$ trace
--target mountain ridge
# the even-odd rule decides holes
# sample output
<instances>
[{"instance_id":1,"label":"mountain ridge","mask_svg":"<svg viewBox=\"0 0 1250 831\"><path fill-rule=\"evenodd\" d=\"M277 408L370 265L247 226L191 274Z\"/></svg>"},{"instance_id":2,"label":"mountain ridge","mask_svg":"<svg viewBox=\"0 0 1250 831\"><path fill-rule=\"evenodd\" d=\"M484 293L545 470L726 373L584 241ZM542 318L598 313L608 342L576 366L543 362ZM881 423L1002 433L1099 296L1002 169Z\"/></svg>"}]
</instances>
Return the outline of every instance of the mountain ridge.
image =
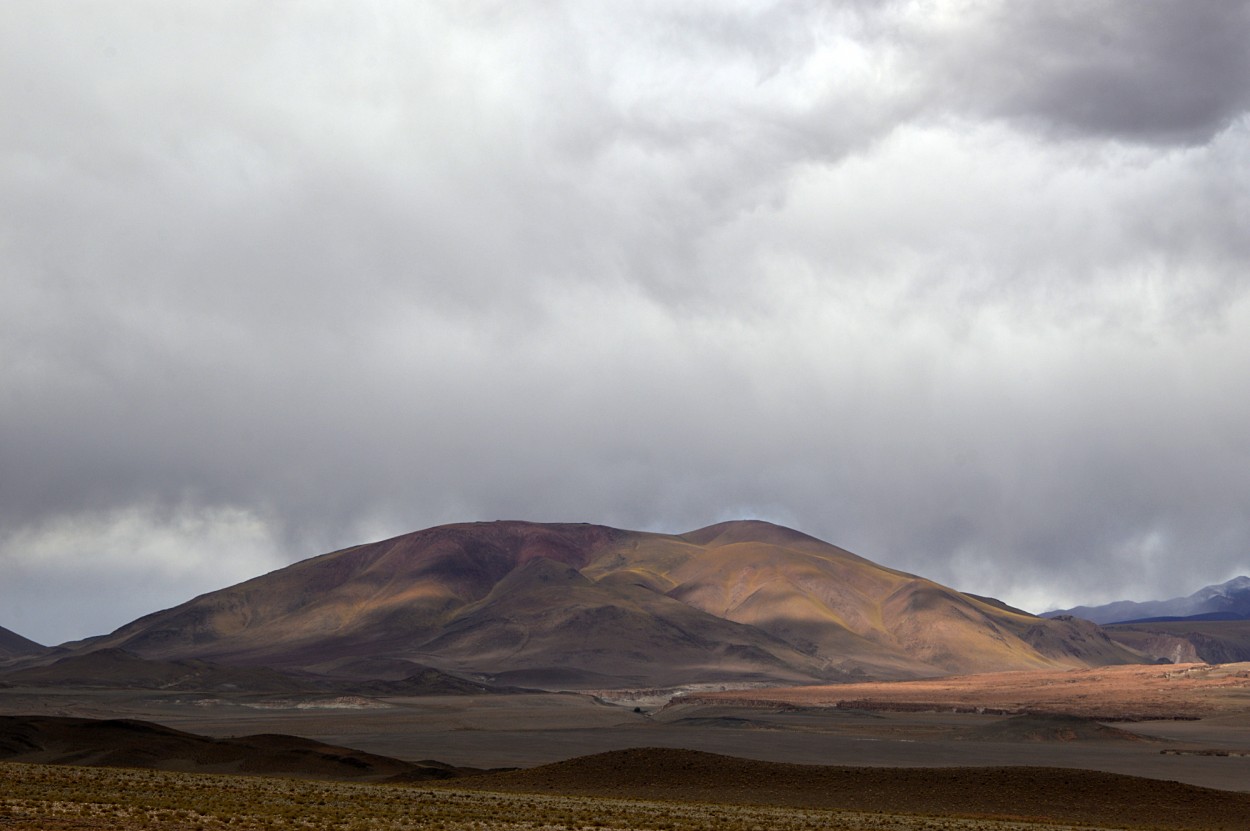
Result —
<instances>
[{"instance_id":1,"label":"mountain ridge","mask_svg":"<svg viewBox=\"0 0 1250 831\"><path fill-rule=\"evenodd\" d=\"M1206 586L1189 595L1162 600L1134 601L1122 600L1096 606L1079 606L1069 609L1044 612L1041 616L1049 618L1065 615L1080 617L1099 624L1155 622L1156 618L1174 618L1181 619L1213 614L1231 614L1242 620L1250 615L1250 576L1237 576L1223 583Z\"/></svg>"}]
</instances>

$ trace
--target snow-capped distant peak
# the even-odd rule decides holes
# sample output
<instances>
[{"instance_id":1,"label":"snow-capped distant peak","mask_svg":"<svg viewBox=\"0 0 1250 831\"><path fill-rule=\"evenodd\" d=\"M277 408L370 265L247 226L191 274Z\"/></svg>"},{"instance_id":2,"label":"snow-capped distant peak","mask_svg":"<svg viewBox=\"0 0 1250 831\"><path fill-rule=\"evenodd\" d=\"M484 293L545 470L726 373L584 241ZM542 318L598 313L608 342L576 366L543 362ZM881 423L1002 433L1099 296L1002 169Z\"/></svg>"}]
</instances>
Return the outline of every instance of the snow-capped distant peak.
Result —
<instances>
[{"instance_id":1,"label":"snow-capped distant peak","mask_svg":"<svg viewBox=\"0 0 1250 831\"><path fill-rule=\"evenodd\" d=\"M1250 576L1243 575L1231 579L1221 584L1207 586L1191 597L1198 599L1207 599L1217 597L1230 597L1237 594L1250 591Z\"/></svg>"}]
</instances>

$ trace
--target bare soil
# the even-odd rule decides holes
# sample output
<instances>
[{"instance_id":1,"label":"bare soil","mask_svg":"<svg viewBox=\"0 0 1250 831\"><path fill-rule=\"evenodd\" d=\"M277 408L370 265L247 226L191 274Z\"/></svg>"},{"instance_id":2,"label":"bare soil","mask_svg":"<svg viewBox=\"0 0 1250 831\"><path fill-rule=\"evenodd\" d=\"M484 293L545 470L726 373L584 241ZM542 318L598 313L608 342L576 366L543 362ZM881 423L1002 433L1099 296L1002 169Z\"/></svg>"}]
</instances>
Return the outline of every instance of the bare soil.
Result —
<instances>
[{"instance_id":1,"label":"bare soil","mask_svg":"<svg viewBox=\"0 0 1250 831\"><path fill-rule=\"evenodd\" d=\"M738 703L753 707L763 704L867 710L910 711L953 710L963 712L1008 714L1031 713L1066 714L1108 721L1136 721L1156 719L1196 719L1250 712L1250 663L1229 664L1137 665L1083 669L994 673L914 681L775 688L764 691L703 693L693 697L701 702Z\"/></svg>"},{"instance_id":2,"label":"bare soil","mask_svg":"<svg viewBox=\"0 0 1250 831\"><path fill-rule=\"evenodd\" d=\"M614 695L623 707L581 694L330 697L314 695L31 687L0 688L0 713L140 719L219 739L283 733L413 763L432 759L460 768L531 767L603 752L644 747L696 750L777 763L891 768L1008 767L1060 768L1137 776L1233 791L1250 791L1250 700L1245 665L1144 666L1068 672L1018 673L889 684L715 692L704 688L662 709L654 699ZM1054 718L1065 711L1081 717L1076 723ZM1122 721L1160 715L1162 720Z\"/></svg>"}]
</instances>

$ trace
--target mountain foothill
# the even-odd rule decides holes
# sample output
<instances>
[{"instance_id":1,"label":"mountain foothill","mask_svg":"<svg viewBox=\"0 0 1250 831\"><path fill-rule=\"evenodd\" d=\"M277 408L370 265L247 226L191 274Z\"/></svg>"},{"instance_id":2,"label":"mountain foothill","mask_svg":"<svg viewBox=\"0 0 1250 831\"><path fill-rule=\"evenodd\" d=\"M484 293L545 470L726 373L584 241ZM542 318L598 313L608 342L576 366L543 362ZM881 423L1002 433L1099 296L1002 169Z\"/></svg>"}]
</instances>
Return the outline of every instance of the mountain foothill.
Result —
<instances>
[{"instance_id":1,"label":"mountain foothill","mask_svg":"<svg viewBox=\"0 0 1250 831\"><path fill-rule=\"evenodd\" d=\"M1122 600L1098 606L1084 606L1044 613L1043 617L1074 616L1098 623L1116 641L1160 662L1225 664L1250 661L1250 577L1238 576L1222 583L1205 587L1187 596L1140 602Z\"/></svg>"}]
</instances>

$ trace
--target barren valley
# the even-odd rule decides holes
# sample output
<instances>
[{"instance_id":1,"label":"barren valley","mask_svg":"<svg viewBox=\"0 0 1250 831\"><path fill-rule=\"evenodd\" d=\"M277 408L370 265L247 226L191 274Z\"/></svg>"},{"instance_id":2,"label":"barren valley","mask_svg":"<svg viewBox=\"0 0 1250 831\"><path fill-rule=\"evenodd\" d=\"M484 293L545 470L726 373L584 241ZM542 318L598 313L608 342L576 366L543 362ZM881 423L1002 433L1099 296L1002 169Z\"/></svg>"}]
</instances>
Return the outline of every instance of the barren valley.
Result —
<instances>
[{"instance_id":1,"label":"barren valley","mask_svg":"<svg viewBox=\"0 0 1250 831\"><path fill-rule=\"evenodd\" d=\"M95 690L0 689L0 713L141 719L217 738L283 732L412 762L431 758L452 765L481 768L527 767L610 750L648 746L692 749L777 762L885 766L965 766L1026 765L1088 769L1173 780L1219 788L1250 791L1250 666L1128 667L1112 672L1017 673L994 675L921 682L691 693L665 705L612 704L584 692L386 697ZM1108 715L1137 712L1136 722ZM1143 675L1143 690L1126 680Z\"/></svg>"}]
</instances>

